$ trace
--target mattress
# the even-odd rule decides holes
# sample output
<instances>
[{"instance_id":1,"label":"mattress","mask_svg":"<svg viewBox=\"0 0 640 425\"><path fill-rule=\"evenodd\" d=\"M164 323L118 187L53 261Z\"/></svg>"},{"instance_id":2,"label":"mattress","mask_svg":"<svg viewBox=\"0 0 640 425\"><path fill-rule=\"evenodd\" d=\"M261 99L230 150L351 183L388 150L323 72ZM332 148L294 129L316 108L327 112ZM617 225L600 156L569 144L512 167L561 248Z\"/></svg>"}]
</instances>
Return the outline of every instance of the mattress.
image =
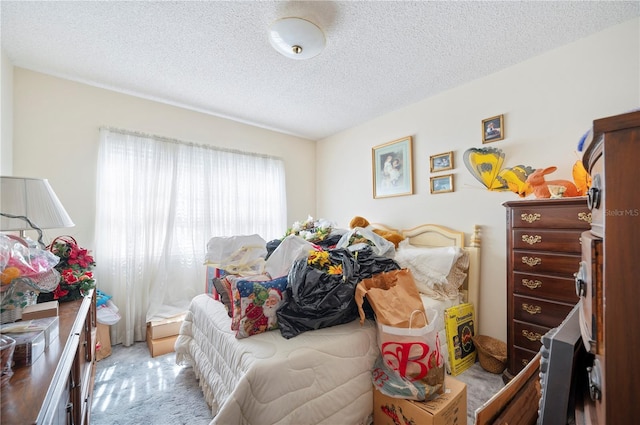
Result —
<instances>
[{"instance_id":1,"label":"mattress","mask_svg":"<svg viewBox=\"0 0 640 425\"><path fill-rule=\"evenodd\" d=\"M177 364L191 364L214 417L211 424L237 425L294 424L370 424L373 405L371 371L379 352L377 345L375 322L367 321L362 325L356 320L347 324L306 332L288 340L282 337L277 330L238 340L230 329L231 321L222 303L203 293L192 300L175 345Z\"/></svg>"}]
</instances>

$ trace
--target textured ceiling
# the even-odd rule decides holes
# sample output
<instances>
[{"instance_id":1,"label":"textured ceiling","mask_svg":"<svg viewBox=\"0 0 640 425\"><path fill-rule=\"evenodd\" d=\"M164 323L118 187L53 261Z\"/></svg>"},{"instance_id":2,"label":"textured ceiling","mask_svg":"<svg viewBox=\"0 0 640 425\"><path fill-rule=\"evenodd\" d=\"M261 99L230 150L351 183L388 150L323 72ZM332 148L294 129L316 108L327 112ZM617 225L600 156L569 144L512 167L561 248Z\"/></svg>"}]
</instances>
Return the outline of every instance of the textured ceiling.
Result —
<instances>
[{"instance_id":1,"label":"textured ceiling","mask_svg":"<svg viewBox=\"0 0 640 425\"><path fill-rule=\"evenodd\" d=\"M156 1L75 1L19 2L1 1L2 47L15 66L204 112L316 140L320 139L456 86L481 77L640 15L640 2L596 1L523 1L417 1L327 1L305 2L245 1L164 2ZM272 48L267 37L269 25L281 17L303 17L322 27L328 44L320 56L304 61L287 59Z\"/></svg>"}]
</instances>

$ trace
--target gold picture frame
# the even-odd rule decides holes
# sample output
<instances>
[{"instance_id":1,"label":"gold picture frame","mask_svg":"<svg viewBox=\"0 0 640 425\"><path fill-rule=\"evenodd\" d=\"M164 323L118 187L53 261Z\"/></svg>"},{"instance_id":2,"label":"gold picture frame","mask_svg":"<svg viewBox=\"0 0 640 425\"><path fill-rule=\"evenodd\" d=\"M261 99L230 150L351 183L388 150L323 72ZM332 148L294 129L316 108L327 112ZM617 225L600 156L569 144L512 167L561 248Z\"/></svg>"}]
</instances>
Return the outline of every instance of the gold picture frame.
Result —
<instances>
[{"instance_id":1,"label":"gold picture frame","mask_svg":"<svg viewBox=\"0 0 640 425\"><path fill-rule=\"evenodd\" d=\"M497 141L505 139L504 119L504 115L498 115L493 117L486 119L482 121L482 140L483 144Z\"/></svg>"},{"instance_id":2,"label":"gold picture frame","mask_svg":"<svg viewBox=\"0 0 640 425\"><path fill-rule=\"evenodd\" d=\"M430 156L430 172L438 172L452 169L454 168L453 159L453 151Z\"/></svg>"},{"instance_id":3,"label":"gold picture frame","mask_svg":"<svg viewBox=\"0 0 640 425\"><path fill-rule=\"evenodd\" d=\"M436 176L430 177L430 192L433 194L437 194L450 192L454 192L453 179L453 174L446 174L448 175Z\"/></svg>"},{"instance_id":4,"label":"gold picture frame","mask_svg":"<svg viewBox=\"0 0 640 425\"><path fill-rule=\"evenodd\" d=\"M376 146L372 148L372 163L373 197L376 198L409 195L413 194L412 150L412 136L409 136Z\"/></svg>"}]
</instances>

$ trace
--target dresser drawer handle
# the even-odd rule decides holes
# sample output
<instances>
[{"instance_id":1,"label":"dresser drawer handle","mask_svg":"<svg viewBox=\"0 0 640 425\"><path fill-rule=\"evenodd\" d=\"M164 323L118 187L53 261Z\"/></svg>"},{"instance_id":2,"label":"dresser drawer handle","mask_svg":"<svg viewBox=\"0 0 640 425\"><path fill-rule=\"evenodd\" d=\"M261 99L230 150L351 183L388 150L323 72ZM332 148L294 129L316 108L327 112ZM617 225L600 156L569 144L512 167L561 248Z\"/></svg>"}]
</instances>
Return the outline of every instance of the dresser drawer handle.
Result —
<instances>
[{"instance_id":1,"label":"dresser drawer handle","mask_svg":"<svg viewBox=\"0 0 640 425\"><path fill-rule=\"evenodd\" d=\"M530 224L541 219L541 214L537 213L532 213L526 214L528 213L524 213L522 214L521 215L521 220L530 223Z\"/></svg>"},{"instance_id":2,"label":"dresser drawer handle","mask_svg":"<svg viewBox=\"0 0 640 425\"><path fill-rule=\"evenodd\" d=\"M600 174L596 174L593 178L592 184L590 188L587 193L587 206L589 210L598 209L600 205L601 199L601 179Z\"/></svg>"},{"instance_id":3,"label":"dresser drawer handle","mask_svg":"<svg viewBox=\"0 0 640 425\"><path fill-rule=\"evenodd\" d=\"M540 341L542 336L540 333L537 333L525 330L522 330L522 335L526 338L531 341Z\"/></svg>"},{"instance_id":4,"label":"dresser drawer handle","mask_svg":"<svg viewBox=\"0 0 640 425\"><path fill-rule=\"evenodd\" d=\"M523 304L522 305L522 310L523 310L532 315L539 314L542 312L542 308L539 306L530 305L525 303Z\"/></svg>"},{"instance_id":5,"label":"dresser drawer handle","mask_svg":"<svg viewBox=\"0 0 640 425\"><path fill-rule=\"evenodd\" d=\"M522 359L521 362L523 366L527 366L527 365L529 362L530 361L526 359Z\"/></svg>"},{"instance_id":6,"label":"dresser drawer handle","mask_svg":"<svg viewBox=\"0 0 640 425\"><path fill-rule=\"evenodd\" d=\"M582 212L578 213L578 220L587 222L587 223L591 224L592 222L592 215L591 213L587 213Z\"/></svg>"},{"instance_id":7,"label":"dresser drawer handle","mask_svg":"<svg viewBox=\"0 0 640 425\"><path fill-rule=\"evenodd\" d=\"M580 263L578 272L574 273L576 294L579 297L585 297L587 290L587 269L588 265L585 261L581 261Z\"/></svg>"},{"instance_id":8,"label":"dresser drawer handle","mask_svg":"<svg viewBox=\"0 0 640 425\"><path fill-rule=\"evenodd\" d=\"M524 242L530 245L533 245L542 241L542 237L539 235L522 235L522 242Z\"/></svg>"},{"instance_id":9,"label":"dresser drawer handle","mask_svg":"<svg viewBox=\"0 0 640 425\"><path fill-rule=\"evenodd\" d=\"M542 259L538 257L529 257L526 256L522 257L522 263L523 263L531 267L533 267L542 263Z\"/></svg>"},{"instance_id":10,"label":"dresser drawer handle","mask_svg":"<svg viewBox=\"0 0 640 425\"><path fill-rule=\"evenodd\" d=\"M541 287L542 285L542 281L538 280L532 280L522 278L522 285L528 288L533 290Z\"/></svg>"}]
</instances>

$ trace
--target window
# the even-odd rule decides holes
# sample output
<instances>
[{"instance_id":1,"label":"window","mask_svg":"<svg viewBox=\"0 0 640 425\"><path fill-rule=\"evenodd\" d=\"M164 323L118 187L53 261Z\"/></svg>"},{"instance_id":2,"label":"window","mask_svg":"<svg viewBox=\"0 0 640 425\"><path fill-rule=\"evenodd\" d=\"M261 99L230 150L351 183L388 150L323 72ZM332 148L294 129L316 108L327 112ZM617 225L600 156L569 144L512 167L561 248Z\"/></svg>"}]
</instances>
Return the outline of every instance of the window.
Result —
<instances>
[{"instance_id":1,"label":"window","mask_svg":"<svg viewBox=\"0 0 640 425\"><path fill-rule=\"evenodd\" d=\"M165 317L185 311L192 297L203 291L205 275L204 259L207 241L214 236L228 236L244 234L258 234L267 240L282 236L286 228L286 199L284 165L281 159L267 156L220 149L152 136L103 128L100 133L97 190L96 249L98 286L114 297L114 302L126 314L136 316L118 322L116 343L129 344L144 339L146 322L154 317ZM131 323L132 329L124 329L124 322Z\"/></svg>"}]
</instances>

